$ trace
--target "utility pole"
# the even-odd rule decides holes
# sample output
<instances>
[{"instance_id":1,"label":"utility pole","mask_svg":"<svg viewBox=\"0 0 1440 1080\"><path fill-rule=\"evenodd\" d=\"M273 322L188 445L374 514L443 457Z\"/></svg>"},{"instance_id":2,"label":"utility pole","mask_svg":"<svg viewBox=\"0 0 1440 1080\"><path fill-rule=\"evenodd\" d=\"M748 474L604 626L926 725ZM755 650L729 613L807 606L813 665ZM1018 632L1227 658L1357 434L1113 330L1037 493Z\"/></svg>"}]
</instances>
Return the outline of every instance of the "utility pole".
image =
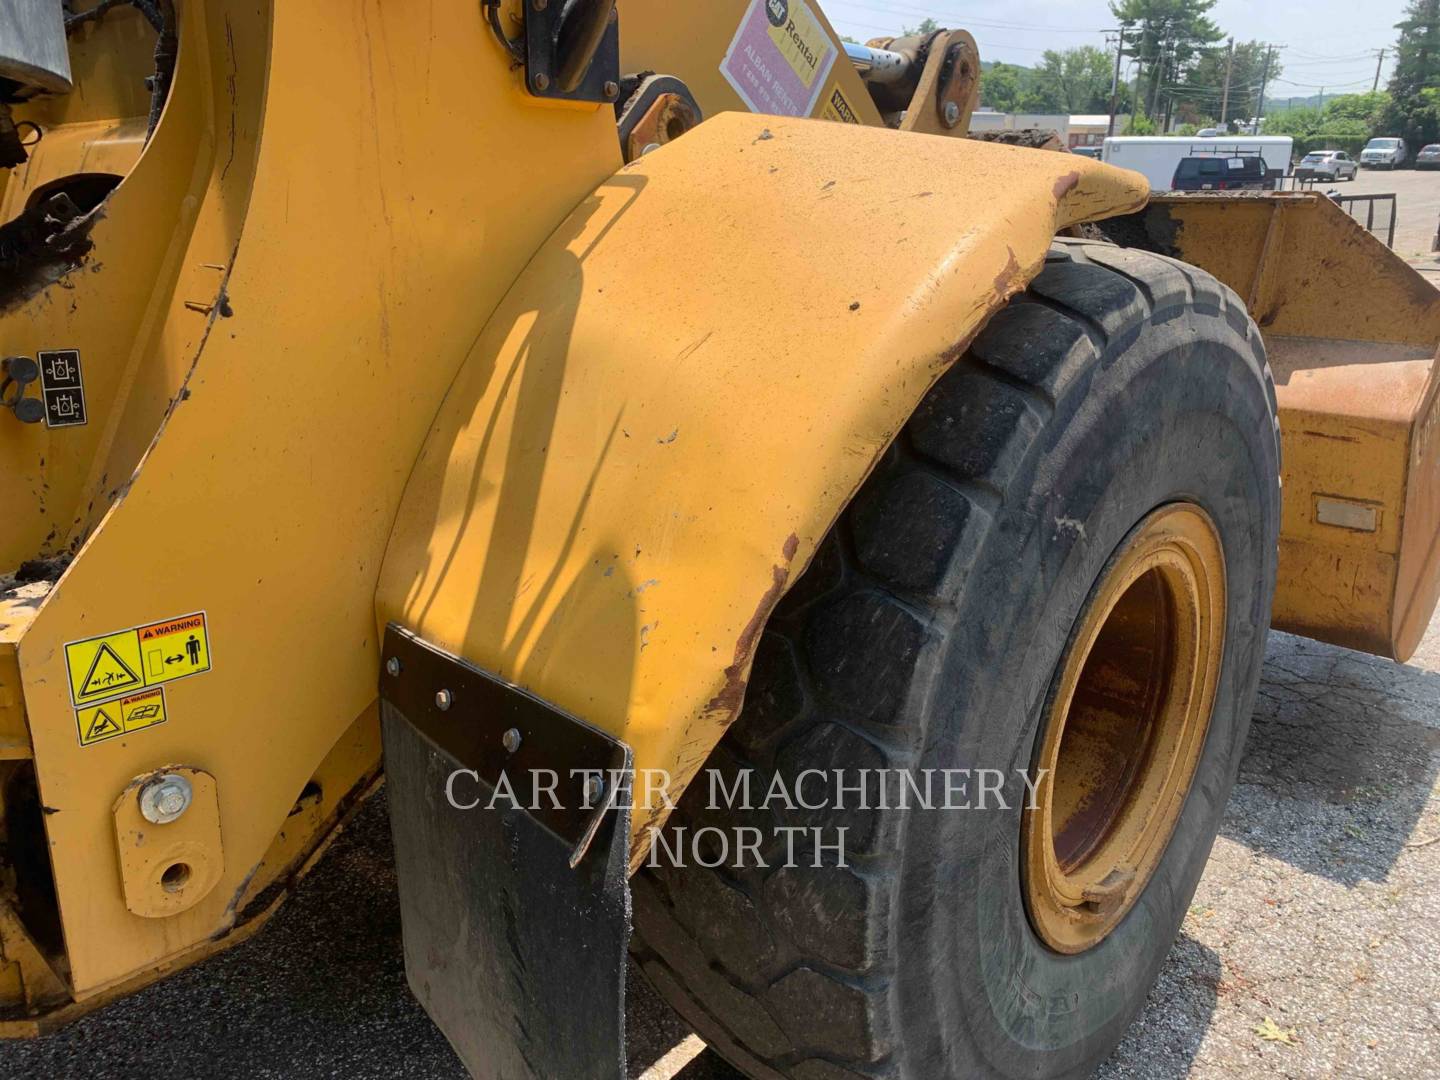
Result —
<instances>
[{"instance_id":1,"label":"utility pole","mask_svg":"<svg viewBox=\"0 0 1440 1080\"><path fill-rule=\"evenodd\" d=\"M1325 93L1325 88L1321 85L1319 95L1318 110L1323 113Z\"/></svg>"},{"instance_id":2,"label":"utility pole","mask_svg":"<svg viewBox=\"0 0 1440 1080\"><path fill-rule=\"evenodd\" d=\"M1234 57L1234 40L1232 36L1228 41L1228 51L1219 121L1222 130L1227 130L1228 107Z\"/></svg>"},{"instance_id":3,"label":"utility pole","mask_svg":"<svg viewBox=\"0 0 1440 1080\"><path fill-rule=\"evenodd\" d=\"M1160 44L1157 53L1155 69L1152 75L1152 91L1149 114L1153 120L1157 111L1161 84L1163 80L1166 67L1166 51L1168 47L1168 41Z\"/></svg>"},{"instance_id":4,"label":"utility pole","mask_svg":"<svg viewBox=\"0 0 1440 1080\"><path fill-rule=\"evenodd\" d=\"M1142 106L1141 86L1143 67L1143 63L1137 51L1135 59L1135 76L1132 94L1132 124L1134 116L1138 115Z\"/></svg>"},{"instance_id":5,"label":"utility pole","mask_svg":"<svg viewBox=\"0 0 1440 1080\"><path fill-rule=\"evenodd\" d=\"M1117 47L1117 54L1110 97L1109 110L1109 118L1107 126L1107 137L1113 136L1118 103L1119 80L1124 49L1126 27L1122 26L1119 31L1119 37Z\"/></svg>"},{"instance_id":6,"label":"utility pole","mask_svg":"<svg viewBox=\"0 0 1440 1080\"><path fill-rule=\"evenodd\" d=\"M1385 54L1387 50L1382 48L1378 51L1377 62L1377 66L1373 85L1372 86L1372 93L1378 92L1378 84Z\"/></svg>"},{"instance_id":7,"label":"utility pole","mask_svg":"<svg viewBox=\"0 0 1440 1080\"><path fill-rule=\"evenodd\" d=\"M1261 134L1263 115L1265 111L1265 91L1272 60L1275 50L1275 46L1267 46L1263 67L1255 119L1255 135Z\"/></svg>"}]
</instances>

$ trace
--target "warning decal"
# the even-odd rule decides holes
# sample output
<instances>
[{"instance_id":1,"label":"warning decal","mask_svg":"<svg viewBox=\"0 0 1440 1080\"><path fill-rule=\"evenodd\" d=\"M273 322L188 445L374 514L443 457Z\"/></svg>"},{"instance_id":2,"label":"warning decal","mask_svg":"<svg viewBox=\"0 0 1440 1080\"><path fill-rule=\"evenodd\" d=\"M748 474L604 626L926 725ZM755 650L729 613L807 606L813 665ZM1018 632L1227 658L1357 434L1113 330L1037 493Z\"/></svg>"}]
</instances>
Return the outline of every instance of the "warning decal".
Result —
<instances>
[{"instance_id":1,"label":"warning decal","mask_svg":"<svg viewBox=\"0 0 1440 1080\"><path fill-rule=\"evenodd\" d=\"M844 96L840 88L836 86L827 100L821 114L822 118L836 122L859 124L860 122L849 102Z\"/></svg>"},{"instance_id":2,"label":"warning decal","mask_svg":"<svg viewBox=\"0 0 1440 1080\"><path fill-rule=\"evenodd\" d=\"M211 664L207 624L204 612L185 616L67 644L65 648L72 701L76 706L91 704L126 692L157 685L209 671Z\"/></svg>"},{"instance_id":3,"label":"warning decal","mask_svg":"<svg viewBox=\"0 0 1440 1080\"><path fill-rule=\"evenodd\" d=\"M138 641L133 632L125 632L65 646L73 700L76 705L109 697L144 686Z\"/></svg>"},{"instance_id":4,"label":"warning decal","mask_svg":"<svg viewBox=\"0 0 1440 1080\"><path fill-rule=\"evenodd\" d=\"M147 685L153 685L209 670L210 664L205 618L203 614L197 614L143 627L137 631L145 665L145 677Z\"/></svg>"},{"instance_id":5,"label":"warning decal","mask_svg":"<svg viewBox=\"0 0 1440 1080\"><path fill-rule=\"evenodd\" d=\"M155 688L116 700L77 709L76 713L79 742L84 746L160 724L166 721L164 692L162 688Z\"/></svg>"},{"instance_id":6,"label":"warning decal","mask_svg":"<svg viewBox=\"0 0 1440 1080\"><path fill-rule=\"evenodd\" d=\"M809 117L839 51L832 38L806 0L752 0L722 63L721 72L752 111L768 115Z\"/></svg>"}]
</instances>

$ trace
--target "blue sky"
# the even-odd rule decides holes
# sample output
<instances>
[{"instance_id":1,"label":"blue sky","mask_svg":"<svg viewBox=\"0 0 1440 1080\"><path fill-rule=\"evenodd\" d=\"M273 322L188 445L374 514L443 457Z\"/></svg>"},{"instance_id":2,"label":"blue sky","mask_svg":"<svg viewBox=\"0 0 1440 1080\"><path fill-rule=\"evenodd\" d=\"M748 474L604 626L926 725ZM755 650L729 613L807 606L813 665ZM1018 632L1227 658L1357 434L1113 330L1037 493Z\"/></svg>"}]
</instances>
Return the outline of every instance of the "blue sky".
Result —
<instances>
[{"instance_id":1,"label":"blue sky","mask_svg":"<svg viewBox=\"0 0 1440 1080\"><path fill-rule=\"evenodd\" d=\"M1324 86L1326 95L1369 90L1374 77L1377 49L1392 50L1404 0L1382 0L1359 4L1351 0L1219 0L1210 14L1220 27L1240 40L1261 40L1286 47L1280 52L1283 74L1267 96L1311 96ZM942 25L969 30L977 39L983 59L1030 65L1037 63L1043 50L1090 44L1104 48L1104 29L1116 26L1105 0L857 0L817 0L839 32L863 40L933 17ZM1382 88L1391 68L1391 52L1387 52L1381 79Z\"/></svg>"}]
</instances>

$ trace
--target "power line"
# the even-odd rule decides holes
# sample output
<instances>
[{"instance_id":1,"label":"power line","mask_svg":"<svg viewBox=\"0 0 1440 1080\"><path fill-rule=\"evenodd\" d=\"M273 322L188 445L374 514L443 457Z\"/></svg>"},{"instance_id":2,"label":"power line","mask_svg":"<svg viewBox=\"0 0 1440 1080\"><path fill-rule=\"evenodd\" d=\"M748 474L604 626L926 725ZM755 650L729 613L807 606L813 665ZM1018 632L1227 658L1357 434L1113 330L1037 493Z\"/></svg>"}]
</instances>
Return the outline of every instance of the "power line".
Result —
<instances>
[{"instance_id":1,"label":"power line","mask_svg":"<svg viewBox=\"0 0 1440 1080\"><path fill-rule=\"evenodd\" d=\"M1350 87L1365 86L1371 81L1368 77L1354 82L1340 83L1329 81L1323 84L1305 84L1277 77L1272 81L1305 89L1344 89Z\"/></svg>"}]
</instances>

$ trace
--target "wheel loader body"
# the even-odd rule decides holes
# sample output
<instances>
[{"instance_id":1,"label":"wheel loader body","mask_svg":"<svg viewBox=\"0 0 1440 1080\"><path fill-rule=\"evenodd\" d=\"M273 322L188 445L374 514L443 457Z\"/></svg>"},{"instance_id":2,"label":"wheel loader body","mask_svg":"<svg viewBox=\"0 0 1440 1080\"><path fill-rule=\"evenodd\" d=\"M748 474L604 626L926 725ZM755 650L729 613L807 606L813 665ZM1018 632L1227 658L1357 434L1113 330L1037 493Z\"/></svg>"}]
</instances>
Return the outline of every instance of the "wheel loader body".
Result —
<instances>
[{"instance_id":1,"label":"wheel loader body","mask_svg":"<svg viewBox=\"0 0 1440 1080\"><path fill-rule=\"evenodd\" d=\"M621 70L675 73L710 118L672 144L625 165L610 104L538 97L478 3L440 0L421 14L396 3L199 4L178 3L179 60L160 124L148 130L151 29L127 8L71 35L74 93L20 104L45 137L4 182L0 218L41 220L50 186L87 173L120 181L64 230L64 242L0 268L0 342L4 355L77 361L85 422L24 425L0 410L0 567L29 569L0 597L0 769L9 867L0 882L0 1032L31 1035L235 941L258 926L379 776L377 685L390 624L627 745L637 769L668 773L673 799L741 708L753 648L767 616L924 393L991 315L1038 272L1056 231L1141 209L1146 187L1136 175L1078 158L959 139L974 95L957 68L969 35L949 35L930 53L900 132L889 129L816 3L810 48L821 66L802 117L747 116L733 53L758 6L734 0L679 17L659 0L620 3ZM1268 231L1252 261L1231 263L1204 211L1164 201L1179 228L1152 238L1228 280L1282 336L1297 398L1286 423L1287 483L1314 497L1287 507L1281 625L1403 658L1435 604L1434 295L1391 255L1349 238L1312 276L1344 276L1343 303L1389 313L1339 328L1282 283L1299 270L1276 255L1303 234ZM135 818L136 794L155 775L184 770L194 781L183 830ZM629 843L632 867L667 804L637 805ZM1284 210L1341 230L1330 204L1298 196ZM497 10L502 32L522 26L516 3ZM1331 392L1298 397L1312 368ZM1336 568L1355 570L1347 601Z\"/></svg>"}]
</instances>

